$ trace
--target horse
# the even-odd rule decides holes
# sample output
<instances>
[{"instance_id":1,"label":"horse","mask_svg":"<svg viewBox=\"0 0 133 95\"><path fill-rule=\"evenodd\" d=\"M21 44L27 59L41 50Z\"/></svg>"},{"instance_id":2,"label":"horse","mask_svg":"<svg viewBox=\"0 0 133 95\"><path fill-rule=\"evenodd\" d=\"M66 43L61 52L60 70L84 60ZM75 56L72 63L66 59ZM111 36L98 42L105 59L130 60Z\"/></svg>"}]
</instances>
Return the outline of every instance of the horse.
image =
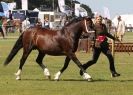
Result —
<instances>
[{"instance_id":1,"label":"horse","mask_svg":"<svg viewBox=\"0 0 133 95\"><path fill-rule=\"evenodd\" d=\"M20 19L16 19L12 20L9 21L9 20L5 18L5 20L3 22L3 28L6 34L6 36L9 31L15 32L13 31L17 31L21 33L22 33L21 23L22 25L22 23Z\"/></svg>"},{"instance_id":2,"label":"horse","mask_svg":"<svg viewBox=\"0 0 133 95\"><path fill-rule=\"evenodd\" d=\"M59 30L53 30L45 28L37 27L32 27L23 32L18 39L12 49L5 61L4 64L5 66L11 62L11 61L20 49L23 48L23 54L20 61L20 65L18 70L16 74L15 72L16 78L16 80L20 80L21 78L21 74L23 65L24 65L27 58L33 49L34 50L38 50L39 53L37 59L36 57L36 61L43 70L46 77L50 79L50 73L47 67L42 62L45 55L58 56L66 56L65 60L64 65L55 75L54 80L59 80L59 79L61 75L65 70L68 66L71 59L73 60L75 64L79 67L82 72L83 70L83 79L90 81L92 80L91 76L86 72L82 66L82 65L76 56L75 53L78 47L79 39L82 33L83 32L87 33L88 32L91 30L93 30L93 23L91 19L92 18L84 17L78 17L80 18L76 18L71 21L61 29Z\"/></svg>"}]
</instances>

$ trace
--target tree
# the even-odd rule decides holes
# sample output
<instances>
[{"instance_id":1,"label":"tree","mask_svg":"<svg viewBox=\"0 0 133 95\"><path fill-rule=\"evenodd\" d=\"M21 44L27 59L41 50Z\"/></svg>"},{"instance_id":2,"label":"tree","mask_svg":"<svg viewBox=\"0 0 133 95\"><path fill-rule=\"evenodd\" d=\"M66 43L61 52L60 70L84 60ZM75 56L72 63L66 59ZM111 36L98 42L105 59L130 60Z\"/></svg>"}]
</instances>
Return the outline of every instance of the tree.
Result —
<instances>
[{"instance_id":1,"label":"tree","mask_svg":"<svg viewBox=\"0 0 133 95\"><path fill-rule=\"evenodd\" d=\"M93 17L94 15L92 12L91 8L88 6L84 4L81 4L81 8L82 7L87 11L88 15L88 16Z\"/></svg>"},{"instance_id":2,"label":"tree","mask_svg":"<svg viewBox=\"0 0 133 95\"><path fill-rule=\"evenodd\" d=\"M16 1L16 9L21 9L21 0L14 0L15 3Z\"/></svg>"}]
</instances>

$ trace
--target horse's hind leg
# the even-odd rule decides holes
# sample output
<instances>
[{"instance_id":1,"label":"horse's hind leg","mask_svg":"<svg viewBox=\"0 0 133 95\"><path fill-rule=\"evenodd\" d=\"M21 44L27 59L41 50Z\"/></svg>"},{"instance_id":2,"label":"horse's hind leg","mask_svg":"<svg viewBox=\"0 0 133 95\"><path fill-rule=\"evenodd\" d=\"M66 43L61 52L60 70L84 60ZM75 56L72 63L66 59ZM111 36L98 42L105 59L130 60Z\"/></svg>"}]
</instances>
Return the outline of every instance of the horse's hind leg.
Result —
<instances>
[{"instance_id":1,"label":"horse's hind leg","mask_svg":"<svg viewBox=\"0 0 133 95\"><path fill-rule=\"evenodd\" d=\"M22 68L27 58L32 50L31 48L30 50L26 52L24 49L23 53L22 58L21 57L19 69L17 72L16 74L15 72L16 78L16 80L21 80L21 76Z\"/></svg>"},{"instance_id":2,"label":"horse's hind leg","mask_svg":"<svg viewBox=\"0 0 133 95\"><path fill-rule=\"evenodd\" d=\"M42 62L45 55L45 54L39 51L38 57L37 57L36 61L43 70L44 71L44 75L49 79L51 79L50 72L49 71L43 63L44 62Z\"/></svg>"},{"instance_id":3,"label":"horse's hind leg","mask_svg":"<svg viewBox=\"0 0 133 95\"><path fill-rule=\"evenodd\" d=\"M63 73L66 69L68 66L71 59L67 56L65 60L64 66L63 67L60 71L55 74L55 76L54 80L59 80L59 79L61 75L61 73Z\"/></svg>"}]
</instances>

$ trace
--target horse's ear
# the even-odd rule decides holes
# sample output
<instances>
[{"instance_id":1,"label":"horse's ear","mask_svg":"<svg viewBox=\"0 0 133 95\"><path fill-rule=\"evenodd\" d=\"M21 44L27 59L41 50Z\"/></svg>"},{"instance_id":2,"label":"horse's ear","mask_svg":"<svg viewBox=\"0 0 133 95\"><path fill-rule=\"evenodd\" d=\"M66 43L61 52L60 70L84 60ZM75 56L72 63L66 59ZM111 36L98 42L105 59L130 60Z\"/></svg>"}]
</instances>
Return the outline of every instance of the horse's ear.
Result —
<instances>
[{"instance_id":1,"label":"horse's ear","mask_svg":"<svg viewBox=\"0 0 133 95\"><path fill-rule=\"evenodd\" d=\"M83 19L90 20L91 20L91 17L90 16L86 16L84 17L83 18Z\"/></svg>"},{"instance_id":2,"label":"horse's ear","mask_svg":"<svg viewBox=\"0 0 133 95\"><path fill-rule=\"evenodd\" d=\"M87 16L87 19L89 20L93 19L89 16Z\"/></svg>"}]
</instances>

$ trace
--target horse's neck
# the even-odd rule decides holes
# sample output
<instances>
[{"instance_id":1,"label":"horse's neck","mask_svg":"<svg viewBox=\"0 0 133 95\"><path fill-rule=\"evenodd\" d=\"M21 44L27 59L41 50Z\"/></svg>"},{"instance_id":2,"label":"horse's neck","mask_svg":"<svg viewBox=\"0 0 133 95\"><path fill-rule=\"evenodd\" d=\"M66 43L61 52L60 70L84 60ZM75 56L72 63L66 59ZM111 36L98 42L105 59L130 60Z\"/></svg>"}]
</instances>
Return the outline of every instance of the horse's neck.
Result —
<instances>
[{"instance_id":1,"label":"horse's neck","mask_svg":"<svg viewBox=\"0 0 133 95\"><path fill-rule=\"evenodd\" d=\"M71 31L70 29L71 33L73 33L73 36L76 36L81 33L82 29L81 23L80 22L76 22L78 23L72 24L70 26Z\"/></svg>"},{"instance_id":2,"label":"horse's neck","mask_svg":"<svg viewBox=\"0 0 133 95\"><path fill-rule=\"evenodd\" d=\"M71 24L65 28L65 32L68 32L64 34L69 34L69 36L73 39L74 43L78 43L78 41L82 33L82 27L80 22L72 24Z\"/></svg>"}]
</instances>

